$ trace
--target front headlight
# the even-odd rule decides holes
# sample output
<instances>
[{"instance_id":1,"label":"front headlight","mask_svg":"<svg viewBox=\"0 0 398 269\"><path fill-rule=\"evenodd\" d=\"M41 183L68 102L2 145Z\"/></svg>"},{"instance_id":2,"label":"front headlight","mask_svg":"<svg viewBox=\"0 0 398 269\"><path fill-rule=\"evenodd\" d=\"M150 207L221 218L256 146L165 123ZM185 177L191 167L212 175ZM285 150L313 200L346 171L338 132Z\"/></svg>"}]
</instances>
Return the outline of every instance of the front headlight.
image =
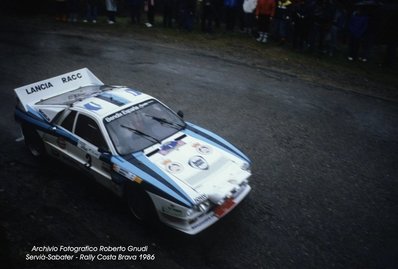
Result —
<instances>
[{"instance_id":1,"label":"front headlight","mask_svg":"<svg viewBox=\"0 0 398 269\"><path fill-rule=\"evenodd\" d=\"M192 215L194 211L195 210L189 209L186 211L186 214L188 217Z\"/></svg>"},{"instance_id":2,"label":"front headlight","mask_svg":"<svg viewBox=\"0 0 398 269\"><path fill-rule=\"evenodd\" d=\"M203 202L200 204L198 206L199 211L203 212L207 212L210 206L210 202L208 200L204 202Z\"/></svg>"}]
</instances>

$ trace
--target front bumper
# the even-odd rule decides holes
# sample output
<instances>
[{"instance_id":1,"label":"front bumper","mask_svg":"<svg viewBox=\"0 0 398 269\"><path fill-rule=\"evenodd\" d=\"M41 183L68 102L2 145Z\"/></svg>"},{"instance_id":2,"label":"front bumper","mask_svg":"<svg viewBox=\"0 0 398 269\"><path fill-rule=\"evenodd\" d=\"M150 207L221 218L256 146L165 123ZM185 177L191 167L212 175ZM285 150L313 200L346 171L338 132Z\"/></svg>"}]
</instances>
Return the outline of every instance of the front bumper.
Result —
<instances>
[{"instance_id":1,"label":"front bumper","mask_svg":"<svg viewBox=\"0 0 398 269\"><path fill-rule=\"evenodd\" d=\"M251 189L251 188L248 184L241 187L240 190L231 197L225 200L225 202L221 205L215 206L210 209L206 212L192 219L184 219L173 217L169 215L159 212L159 219L164 223L182 232L193 235L198 233L209 227L227 214L231 211L247 196Z\"/></svg>"}]
</instances>

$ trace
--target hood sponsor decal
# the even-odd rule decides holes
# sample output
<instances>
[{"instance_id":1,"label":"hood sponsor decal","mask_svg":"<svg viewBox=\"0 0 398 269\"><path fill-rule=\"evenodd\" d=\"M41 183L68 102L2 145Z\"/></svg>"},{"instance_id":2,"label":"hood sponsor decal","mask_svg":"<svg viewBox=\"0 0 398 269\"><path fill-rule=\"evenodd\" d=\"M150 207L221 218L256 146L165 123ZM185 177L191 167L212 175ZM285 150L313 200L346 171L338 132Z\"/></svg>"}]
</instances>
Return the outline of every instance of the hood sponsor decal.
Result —
<instances>
[{"instance_id":1,"label":"hood sponsor decal","mask_svg":"<svg viewBox=\"0 0 398 269\"><path fill-rule=\"evenodd\" d=\"M188 162L188 164L192 167L196 169L204 170L208 170L209 168L209 166L207 162L202 156L197 155L192 157L191 157Z\"/></svg>"},{"instance_id":2,"label":"hood sponsor decal","mask_svg":"<svg viewBox=\"0 0 398 269\"><path fill-rule=\"evenodd\" d=\"M197 153L203 154L205 155L213 153L212 152L212 148L210 146L204 145L198 143L194 143L196 144L193 144L193 147L199 152Z\"/></svg>"},{"instance_id":3,"label":"hood sponsor decal","mask_svg":"<svg viewBox=\"0 0 398 269\"><path fill-rule=\"evenodd\" d=\"M184 169L183 165L177 162L172 162L171 160L167 160L162 163L165 165L167 171L173 174L179 173L180 172Z\"/></svg>"},{"instance_id":4,"label":"hood sponsor decal","mask_svg":"<svg viewBox=\"0 0 398 269\"><path fill-rule=\"evenodd\" d=\"M171 151L176 150L180 147L186 144L186 143L180 140L176 141L171 141L167 142L160 147L159 153L164 156L171 152Z\"/></svg>"}]
</instances>

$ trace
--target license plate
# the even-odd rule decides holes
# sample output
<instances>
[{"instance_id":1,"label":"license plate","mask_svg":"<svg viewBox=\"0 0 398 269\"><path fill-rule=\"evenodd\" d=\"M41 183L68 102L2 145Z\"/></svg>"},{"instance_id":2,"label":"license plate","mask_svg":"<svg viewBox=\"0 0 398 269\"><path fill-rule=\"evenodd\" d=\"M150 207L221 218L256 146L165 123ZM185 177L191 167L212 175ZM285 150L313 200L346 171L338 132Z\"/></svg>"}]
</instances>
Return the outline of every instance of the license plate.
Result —
<instances>
[{"instance_id":1,"label":"license plate","mask_svg":"<svg viewBox=\"0 0 398 269\"><path fill-rule=\"evenodd\" d=\"M235 204L234 200L232 198L228 198L224 203L219 206L215 208L214 212L216 216L220 218L226 214Z\"/></svg>"}]
</instances>

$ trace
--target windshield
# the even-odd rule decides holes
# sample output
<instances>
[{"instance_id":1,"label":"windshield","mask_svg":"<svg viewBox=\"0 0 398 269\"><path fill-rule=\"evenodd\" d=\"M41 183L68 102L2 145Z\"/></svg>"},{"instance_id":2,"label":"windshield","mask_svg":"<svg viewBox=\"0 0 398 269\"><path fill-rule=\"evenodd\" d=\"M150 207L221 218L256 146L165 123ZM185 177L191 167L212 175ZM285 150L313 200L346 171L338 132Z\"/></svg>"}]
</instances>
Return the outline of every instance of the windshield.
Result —
<instances>
[{"instance_id":1,"label":"windshield","mask_svg":"<svg viewBox=\"0 0 398 269\"><path fill-rule=\"evenodd\" d=\"M121 155L123 155L142 150L154 144L158 143L177 132L185 127L184 121L173 112L162 104L155 100L149 100L144 102L127 108L112 114L104 118L104 124L117 151Z\"/></svg>"}]
</instances>

